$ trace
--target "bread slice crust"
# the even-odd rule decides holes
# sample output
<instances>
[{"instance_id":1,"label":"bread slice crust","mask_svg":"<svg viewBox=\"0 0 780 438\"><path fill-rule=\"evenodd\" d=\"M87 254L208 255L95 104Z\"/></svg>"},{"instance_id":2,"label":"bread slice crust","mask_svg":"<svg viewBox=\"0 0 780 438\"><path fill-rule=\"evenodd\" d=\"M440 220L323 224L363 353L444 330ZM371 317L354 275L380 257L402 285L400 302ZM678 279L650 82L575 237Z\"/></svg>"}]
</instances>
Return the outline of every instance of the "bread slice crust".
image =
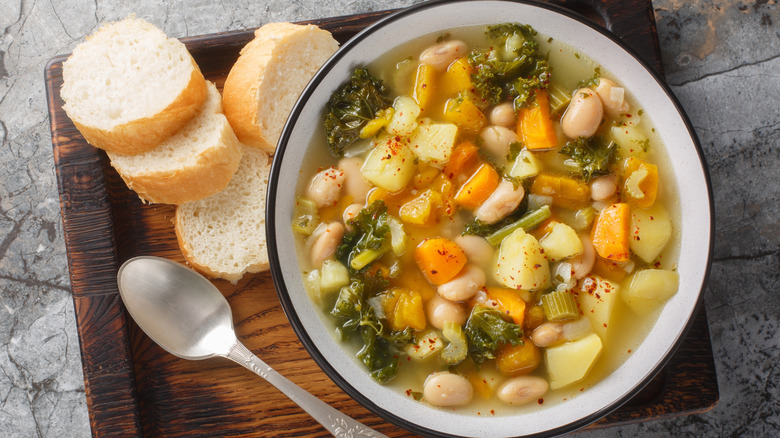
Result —
<instances>
[{"instance_id":1,"label":"bread slice crust","mask_svg":"<svg viewBox=\"0 0 780 438\"><path fill-rule=\"evenodd\" d=\"M238 170L226 189L210 197L178 206L175 213L174 226L179 247L186 260L192 267L210 278L221 278L235 283L247 273L256 273L270 269L266 245L265 226L265 206L267 183L271 165L270 157L264 152L255 148L243 146L243 157Z\"/></svg>"},{"instance_id":2,"label":"bread slice crust","mask_svg":"<svg viewBox=\"0 0 780 438\"><path fill-rule=\"evenodd\" d=\"M228 74L223 91L223 103L226 115L242 144L262 149L273 155L284 123L295 101L316 71L338 49L338 44L330 33L313 25L299 25L288 23L269 23L256 30L254 39L243 48L238 59ZM304 56L296 57L302 51Z\"/></svg>"},{"instance_id":3,"label":"bread slice crust","mask_svg":"<svg viewBox=\"0 0 780 438\"><path fill-rule=\"evenodd\" d=\"M136 192L144 200L152 203L181 204L204 198L223 190L227 185L238 167L242 153L241 147L227 120L222 113L220 95L213 83L208 83L209 97L201 108L201 112L194 117L178 132L150 151L133 156L129 156L107 152L112 165L118 172L129 188ZM184 153L176 155L177 148L187 148Z\"/></svg>"},{"instance_id":4,"label":"bread slice crust","mask_svg":"<svg viewBox=\"0 0 780 438\"><path fill-rule=\"evenodd\" d=\"M207 96L206 82L198 66L181 41L167 37L158 29L144 20L132 17L121 21L106 24L77 47L63 65L63 78L62 95L66 112L88 143L98 148L118 154L134 155L150 150L182 128L196 114ZM143 115L114 123L96 120L94 113L84 110L83 87L87 86L99 88L109 94L118 95L140 87L149 87L151 94L163 87L181 87L171 100L156 103L157 111L144 111ZM109 58L109 62L125 66L140 63L145 60L128 60L127 57L137 56L138 52L111 50L104 45L114 43L129 45L131 40L160 43L160 50L168 50L171 57L179 57L182 70L187 72L188 79L175 84L161 83L159 77L147 77L142 74L133 75L133 69L117 67L116 73L132 83L128 84L118 79L110 83L88 82L88 78L105 78L106 74L89 69L107 68L105 58ZM104 108L103 113L110 113L118 108ZM115 73L108 71L108 77Z\"/></svg>"}]
</instances>

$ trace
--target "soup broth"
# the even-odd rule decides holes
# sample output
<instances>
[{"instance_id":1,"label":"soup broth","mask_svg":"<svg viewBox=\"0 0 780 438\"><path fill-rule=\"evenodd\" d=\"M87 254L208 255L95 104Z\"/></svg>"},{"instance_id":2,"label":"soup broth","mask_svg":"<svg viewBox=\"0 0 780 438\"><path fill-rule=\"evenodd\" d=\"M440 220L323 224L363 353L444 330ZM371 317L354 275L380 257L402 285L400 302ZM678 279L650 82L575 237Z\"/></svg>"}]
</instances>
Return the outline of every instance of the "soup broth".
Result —
<instances>
[{"instance_id":1,"label":"soup broth","mask_svg":"<svg viewBox=\"0 0 780 438\"><path fill-rule=\"evenodd\" d=\"M350 79L349 87L338 90L325 110L325 130L301 174L293 228L299 234L298 251L309 296L322 310L325 322L376 379L423 403L477 415L502 415L537 409L575 397L615 370L637 348L654 323L663 304L677 290L678 208L667 155L650 121L617 78L571 48L522 26L512 24L495 27L470 27L422 38L390 51ZM365 98L363 108L348 107L346 96ZM364 94L372 86L382 99ZM368 110L361 123L354 114Z\"/></svg>"}]
</instances>

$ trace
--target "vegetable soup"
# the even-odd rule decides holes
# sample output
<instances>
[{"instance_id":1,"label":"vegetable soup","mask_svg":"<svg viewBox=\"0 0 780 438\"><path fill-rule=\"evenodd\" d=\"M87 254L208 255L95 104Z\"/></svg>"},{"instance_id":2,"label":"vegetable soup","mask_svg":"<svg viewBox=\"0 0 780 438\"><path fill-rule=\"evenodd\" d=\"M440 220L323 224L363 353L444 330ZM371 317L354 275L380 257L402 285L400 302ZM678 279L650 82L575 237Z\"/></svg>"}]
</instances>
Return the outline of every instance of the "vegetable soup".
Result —
<instances>
[{"instance_id":1,"label":"vegetable soup","mask_svg":"<svg viewBox=\"0 0 780 438\"><path fill-rule=\"evenodd\" d=\"M322 156L313 157L302 175L292 226L299 238L299 251L307 292L330 322L336 335L375 380L430 405L481 415L499 415L558 402L576 396L617 368L644 339L664 302L677 292L678 208L666 153L640 107L614 77L564 45L537 34L529 25L511 24L458 29L396 48L369 66L356 68L323 108Z\"/></svg>"}]
</instances>

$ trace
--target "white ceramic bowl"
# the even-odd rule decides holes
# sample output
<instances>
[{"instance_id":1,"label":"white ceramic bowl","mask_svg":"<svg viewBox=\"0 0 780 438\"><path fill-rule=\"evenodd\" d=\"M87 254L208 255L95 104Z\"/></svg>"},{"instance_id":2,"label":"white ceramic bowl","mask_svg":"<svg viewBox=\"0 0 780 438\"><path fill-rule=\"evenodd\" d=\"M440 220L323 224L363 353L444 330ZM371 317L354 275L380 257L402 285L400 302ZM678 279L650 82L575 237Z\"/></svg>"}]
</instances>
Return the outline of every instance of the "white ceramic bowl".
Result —
<instances>
[{"instance_id":1,"label":"white ceramic bowl","mask_svg":"<svg viewBox=\"0 0 780 438\"><path fill-rule=\"evenodd\" d=\"M267 233L272 272L283 307L303 344L326 373L349 395L381 417L414 432L427 435L489 437L558 434L584 426L615 409L637 392L661 369L683 337L693 318L708 271L711 248L712 208L709 182L700 145L683 110L661 78L633 52L612 35L566 11L550 5L495 1L464 1L441 3L424 3L395 14L368 28L343 45L313 79L293 110L279 143L271 174L268 196ZM347 80L356 66L369 64L390 49L418 37L464 26L495 24L505 22L518 22L532 25L539 33L563 42L589 57L618 77L641 105L656 127L671 159L671 169L679 189L681 246L678 268L680 279L679 292L667 302L652 329L643 342L617 370L575 398L534 413L491 417L465 415L429 407L406 396L399 391L376 383L362 366L333 337L324 322L322 312L314 306L305 292L290 224L302 167L310 166L313 155L309 149L315 136L323 136L321 120L324 106L332 92Z\"/></svg>"}]
</instances>

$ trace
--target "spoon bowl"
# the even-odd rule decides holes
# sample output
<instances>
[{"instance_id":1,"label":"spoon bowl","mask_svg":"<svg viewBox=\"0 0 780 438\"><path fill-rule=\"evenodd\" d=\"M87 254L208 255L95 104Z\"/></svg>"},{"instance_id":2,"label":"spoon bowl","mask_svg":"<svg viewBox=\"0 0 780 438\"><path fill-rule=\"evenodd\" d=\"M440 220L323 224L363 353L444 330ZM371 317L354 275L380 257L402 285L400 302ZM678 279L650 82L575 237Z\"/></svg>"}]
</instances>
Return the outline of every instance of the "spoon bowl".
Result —
<instances>
[{"instance_id":1,"label":"spoon bowl","mask_svg":"<svg viewBox=\"0 0 780 438\"><path fill-rule=\"evenodd\" d=\"M236 341L230 307L226 299L211 282L199 274L175 262L162 258L145 256L132 259L123 265L118 272L118 284L121 297L129 313L139 326L150 338L167 351L179 357L190 360L200 360L227 354L232 343Z\"/></svg>"},{"instance_id":2,"label":"spoon bowl","mask_svg":"<svg viewBox=\"0 0 780 438\"><path fill-rule=\"evenodd\" d=\"M238 340L235 333L229 303L217 288L207 279L198 273L178 263L160 257L143 256L129 259L119 269L117 278L120 295L128 312L142 330L155 342L169 352L183 359L200 360L218 356L227 358L245 367L269 382L295 402L336 437L385 437L380 433L376 432L328 405L288 380L259 359Z\"/></svg>"}]
</instances>

